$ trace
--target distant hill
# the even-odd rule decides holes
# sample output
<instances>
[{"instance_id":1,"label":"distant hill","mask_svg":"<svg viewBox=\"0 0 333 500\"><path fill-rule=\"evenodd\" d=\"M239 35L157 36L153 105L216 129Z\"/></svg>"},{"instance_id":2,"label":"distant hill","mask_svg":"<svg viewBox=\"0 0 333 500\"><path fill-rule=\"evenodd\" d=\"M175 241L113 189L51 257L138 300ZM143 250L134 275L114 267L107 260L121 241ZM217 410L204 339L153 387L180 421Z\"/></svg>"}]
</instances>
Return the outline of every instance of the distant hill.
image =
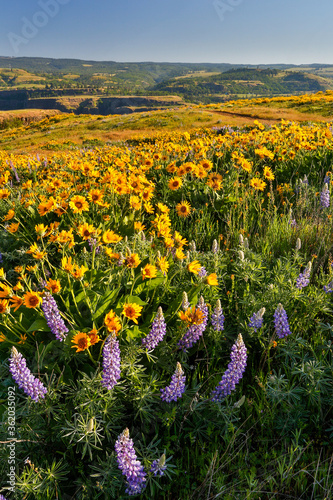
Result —
<instances>
[{"instance_id":1,"label":"distant hill","mask_svg":"<svg viewBox=\"0 0 333 500\"><path fill-rule=\"evenodd\" d=\"M221 73L211 75L207 74L190 75L192 76L171 79L160 83L154 86L153 90L157 92L171 93L183 96L188 101L205 103L214 102L220 102L235 95L240 96L268 96L286 94L295 94L307 92L314 92L321 91L333 88L333 80L308 73L299 71L294 71L278 70L273 68L267 69L238 68Z\"/></svg>"},{"instance_id":2,"label":"distant hill","mask_svg":"<svg viewBox=\"0 0 333 500\"><path fill-rule=\"evenodd\" d=\"M152 62L128 63L109 61L89 61L74 59L61 59L26 57L11 58L0 56L0 110L25 109L33 106L31 100L42 99L44 108L45 99L53 99L49 108L64 110L63 97L89 98L91 102L86 106L70 108L74 112L88 112L96 109L95 101L117 96L143 96L141 97L175 95L189 102L207 104L245 97L270 96L322 91L333 88L333 65L324 65L314 64L301 66L281 64L260 66L222 63L158 63ZM110 108L101 104L99 111Z\"/></svg>"}]
</instances>

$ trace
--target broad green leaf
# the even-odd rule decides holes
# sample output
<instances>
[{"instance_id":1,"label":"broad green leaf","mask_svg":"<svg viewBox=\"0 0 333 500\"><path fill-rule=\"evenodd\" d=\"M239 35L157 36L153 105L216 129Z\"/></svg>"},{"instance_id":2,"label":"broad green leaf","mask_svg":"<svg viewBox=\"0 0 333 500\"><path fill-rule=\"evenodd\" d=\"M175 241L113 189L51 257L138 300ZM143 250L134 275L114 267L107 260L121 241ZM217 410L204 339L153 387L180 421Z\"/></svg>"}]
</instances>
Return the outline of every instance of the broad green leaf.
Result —
<instances>
[{"instance_id":1,"label":"broad green leaf","mask_svg":"<svg viewBox=\"0 0 333 500\"><path fill-rule=\"evenodd\" d=\"M51 331L47 324L46 320L43 318L37 318L27 330L27 332L40 331L45 331L49 332Z\"/></svg>"},{"instance_id":2,"label":"broad green leaf","mask_svg":"<svg viewBox=\"0 0 333 500\"><path fill-rule=\"evenodd\" d=\"M106 313L116 298L120 290L120 288L119 287L114 290L112 290L105 294L100 300L101 305L95 312L92 317L96 322L100 317Z\"/></svg>"}]
</instances>

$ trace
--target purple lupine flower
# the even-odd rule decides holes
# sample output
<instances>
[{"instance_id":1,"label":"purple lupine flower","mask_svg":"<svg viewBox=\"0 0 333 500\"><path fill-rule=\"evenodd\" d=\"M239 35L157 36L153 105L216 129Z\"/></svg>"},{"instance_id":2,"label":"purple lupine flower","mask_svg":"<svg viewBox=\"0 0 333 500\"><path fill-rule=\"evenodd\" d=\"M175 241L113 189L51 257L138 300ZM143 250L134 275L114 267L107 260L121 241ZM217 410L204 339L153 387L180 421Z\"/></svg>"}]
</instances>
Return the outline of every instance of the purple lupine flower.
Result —
<instances>
[{"instance_id":1,"label":"purple lupine flower","mask_svg":"<svg viewBox=\"0 0 333 500\"><path fill-rule=\"evenodd\" d=\"M249 327L253 328L255 332L262 327L263 323L263 316L265 312L265 308L263 306L258 312L253 314L251 318L250 317Z\"/></svg>"},{"instance_id":2,"label":"purple lupine flower","mask_svg":"<svg viewBox=\"0 0 333 500\"><path fill-rule=\"evenodd\" d=\"M133 441L129 436L129 431L127 427L118 437L115 446L117 457L118 466L122 473L126 478L128 485L125 493L129 495L133 495L141 493L145 485L146 479L146 474L142 465L137 458L133 445Z\"/></svg>"},{"instance_id":3,"label":"purple lupine flower","mask_svg":"<svg viewBox=\"0 0 333 500\"><path fill-rule=\"evenodd\" d=\"M9 370L14 380L23 391L35 401L39 401L40 398L44 398L47 390L40 380L33 376L30 371L27 367L25 358L23 358L22 354L18 352L16 348L12 346L11 354Z\"/></svg>"},{"instance_id":4,"label":"purple lupine flower","mask_svg":"<svg viewBox=\"0 0 333 500\"><path fill-rule=\"evenodd\" d=\"M43 297L42 308L47 324L51 330L51 331L56 337L60 341L65 340L67 335L68 329L60 315L57 304L51 293L45 292Z\"/></svg>"},{"instance_id":5,"label":"purple lupine flower","mask_svg":"<svg viewBox=\"0 0 333 500\"><path fill-rule=\"evenodd\" d=\"M241 334L239 334L235 343L232 347L230 356L231 360L226 371L223 376L217 387L212 392L212 401L219 402L227 396L234 390L236 385L241 379L244 373L246 367L247 355L247 350L245 345Z\"/></svg>"},{"instance_id":6,"label":"purple lupine flower","mask_svg":"<svg viewBox=\"0 0 333 500\"><path fill-rule=\"evenodd\" d=\"M102 384L105 388L109 390L113 389L120 377L120 365L121 361L120 354L119 342L116 338L115 334L111 334L107 339L103 348L103 363Z\"/></svg>"},{"instance_id":7,"label":"purple lupine flower","mask_svg":"<svg viewBox=\"0 0 333 500\"><path fill-rule=\"evenodd\" d=\"M195 312L200 311L202 314L202 321L198 324L193 324L189 327L184 335L180 340L177 345L179 349L185 350L192 347L199 339L202 335L207 326L208 320L208 308L204 301L203 297L200 297L198 306Z\"/></svg>"},{"instance_id":8,"label":"purple lupine flower","mask_svg":"<svg viewBox=\"0 0 333 500\"><path fill-rule=\"evenodd\" d=\"M321 206L324 208L328 208L330 205L330 193L329 188L327 183L325 183L322 191L320 197Z\"/></svg>"},{"instance_id":9,"label":"purple lupine flower","mask_svg":"<svg viewBox=\"0 0 333 500\"><path fill-rule=\"evenodd\" d=\"M312 264L313 263L309 262L306 268L303 273L300 273L296 281L296 288L301 289L305 287L309 284L310 280L310 276L312 265Z\"/></svg>"},{"instance_id":10,"label":"purple lupine flower","mask_svg":"<svg viewBox=\"0 0 333 500\"><path fill-rule=\"evenodd\" d=\"M198 276L201 278L202 278L206 277L208 273L207 272L204 266L202 266L198 272Z\"/></svg>"},{"instance_id":11,"label":"purple lupine flower","mask_svg":"<svg viewBox=\"0 0 333 500\"><path fill-rule=\"evenodd\" d=\"M7 500L1 493L0 495L0 500Z\"/></svg>"},{"instance_id":12,"label":"purple lupine flower","mask_svg":"<svg viewBox=\"0 0 333 500\"><path fill-rule=\"evenodd\" d=\"M166 402L177 401L177 399L181 397L185 390L185 385L186 377L179 362L177 362L177 366L175 372L172 376L170 385L164 388L165 389L160 389L161 393L161 399Z\"/></svg>"},{"instance_id":13,"label":"purple lupine flower","mask_svg":"<svg viewBox=\"0 0 333 500\"><path fill-rule=\"evenodd\" d=\"M163 308L159 307L155 318L152 324L152 327L149 334L144 338L142 340L142 345L149 351L154 349L158 344L162 340L166 333L166 325L162 309Z\"/></svg>"},{"instance_id":14,"label":"purple lupine flower","mask_svg":"<svg viewBox=\"0 0 333 500\"><path fill-rule=\"evenodd\" d=\"M285 337L291 333L286 312L283 307L281 303L279 303L277 308L275 311L274 316L274 320L276 333L278 338L281 339Z\"/></svg>"},{"instance_id":15,"label":"purple lupine flower","mask_svg":"<svg viewBox=\"0 0 333 500\"><path fill-rule=\"evenodd\" d=\"M222 309L220 300L218 300L215 307L211 317L211 322L215 331L223 331L224 329L224 322L225 318L223 314L223 310Z\"/></svg>"},{"instance_id":16,"label":"purple lupine flower","mask_svg":"<svg viewBox=\"0 0 333 500\"><path fill-rule=\"evenodd\" d=\"M163 454L160 458L159 460L154 460L151 466L150 472L152 472L154 476L158 476L157 475L161 477L164 475L164 471L168 468L167 467L165 464L165 454Z\"/></svg>"},{"instance_id":17,"label":"purple lupine flower","mask_svg":"<svg viewBox=\"0 0 333 500\"><path fill-rule=\"evenodd\" d=\"M15 176L17 182L20 183L20 179L18 175L17 171L12 161L10 163L11 169L12 169Z\"/></svg>"},{"instance_id":18,"label":"purple lupine flower","mask_svg":"<svg viewBox=\"0 0 333 500\"><path fill-rule=\"evenodd\" d=\"M333 281L329 282L331 283L327 283L329 284L323 287L323 288L326 294L327 293L332 293L333 291Z\"/></svg>"},{"instance_id":19,"label":"purple lupine flower","mask_svg":"<svg viewBox=\"0 0 333 500\"><path fill-rule=\"evenodd\" d=\"M90 238L89 237L88 242L90 249L90 250L92 253L95 247L95 253L98 254L100 253L101 249L101 248L98 244L98 240L94 238Z\"/></svg>"}]
</instances>

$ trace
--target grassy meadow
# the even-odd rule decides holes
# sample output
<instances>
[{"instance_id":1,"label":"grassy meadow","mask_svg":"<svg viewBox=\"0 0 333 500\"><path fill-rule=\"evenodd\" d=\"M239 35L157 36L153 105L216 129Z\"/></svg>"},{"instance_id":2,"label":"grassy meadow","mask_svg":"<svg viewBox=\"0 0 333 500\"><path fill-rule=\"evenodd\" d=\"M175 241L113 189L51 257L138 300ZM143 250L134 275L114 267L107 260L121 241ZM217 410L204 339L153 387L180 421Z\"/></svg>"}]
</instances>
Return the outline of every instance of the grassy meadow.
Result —
<instances>
[{"instance_id":1,"label":"grassy meadow","mask_svg":"<svg viewBox=\"0 0 333 500\"><path fill-rule=\"evenodd\" d=\"M274 499L330 500L333 496L333 383L332 363L333 341L333 210L330 195L333 184L333 131L328 112L332 98L330 92L300 97L234 101L224 105L184 106L173 110L109 117L57 115L24 125L16 120L0 131L0 397L1 401L0 498L21 500L120 499L135 497L145 499L265 500ZM14 446L15 488L7 479Z\"/></svg>"}]
</instances>

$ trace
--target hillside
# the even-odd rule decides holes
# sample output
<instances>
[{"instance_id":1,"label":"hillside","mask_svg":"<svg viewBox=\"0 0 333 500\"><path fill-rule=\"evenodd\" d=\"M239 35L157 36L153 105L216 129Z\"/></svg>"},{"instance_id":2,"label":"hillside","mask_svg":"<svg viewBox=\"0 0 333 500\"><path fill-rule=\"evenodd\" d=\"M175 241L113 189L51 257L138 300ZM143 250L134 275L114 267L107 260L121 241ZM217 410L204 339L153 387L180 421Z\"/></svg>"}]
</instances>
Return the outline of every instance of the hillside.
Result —
<instances>
[{"instance_id":1,"label":"hillside","mask_svg":"<svg viewBox=\"0 0 333 500\"><path fill-rule=\"evenodd\" d=\"M230 70L225 72L211 75L206 73L194 75L189 75L190 77L175 78L158 84L153 88L156 92L177 94L183 96L187 101L208 103L211 102L220 102L234 96L268 96L280 94L295 94L305 92L315 92L328 89L333 88L333 83L330 79L299 71L289 71L273 69L262 69L240 68Z\"/></svg>"},{"instance_id":2,"label":"hillside","mask_svg":"<svg viewBox=\"0 0 333 500\"><path fill-rule=\"evenodd\" d=\"M138 107L135 114L101 116L91 109L95 113L77 115L73 113L67 114L54 110L26 110L6 111L0 113L0 149L9 151L24 152L58 151L81 147L98 147L119 142L166 132L191 131L206 129L225 129L222 127L253 127L254 120L258 120L265 125L278 125L282 120L292 122L313 122L317 121L332 122L333 92L328 90L326 93L309 94L275 98L241 99L225 103L204 105L180 105L175 102L168 108L157 110L143 111ZM57 112L59 116L52 116ZM136 98L138 104L140 98ZM152 105L154 100L150 98Z\"/></svg>"},{"instance_id":3,"label":"hillside","mask_svg":"<svg viewBox=\"0 0 333 500\"><path fill-rule=\"evenodd\" d=\"M222 64L194 63L158 63L152 62L130 63L122 63L111 61L88 61L72 59L61 59L22 57L14 58L0 57L0 91L17 90L27 90L31 97L56 97L60 92L66 95L88 94L109 95L137 95L176 94L194 102L219 102L229 96L293 94L303 92L311 92L333 88L333 65L264 65L259 66L221 63Z\"/></svg>"}]
</instances>

